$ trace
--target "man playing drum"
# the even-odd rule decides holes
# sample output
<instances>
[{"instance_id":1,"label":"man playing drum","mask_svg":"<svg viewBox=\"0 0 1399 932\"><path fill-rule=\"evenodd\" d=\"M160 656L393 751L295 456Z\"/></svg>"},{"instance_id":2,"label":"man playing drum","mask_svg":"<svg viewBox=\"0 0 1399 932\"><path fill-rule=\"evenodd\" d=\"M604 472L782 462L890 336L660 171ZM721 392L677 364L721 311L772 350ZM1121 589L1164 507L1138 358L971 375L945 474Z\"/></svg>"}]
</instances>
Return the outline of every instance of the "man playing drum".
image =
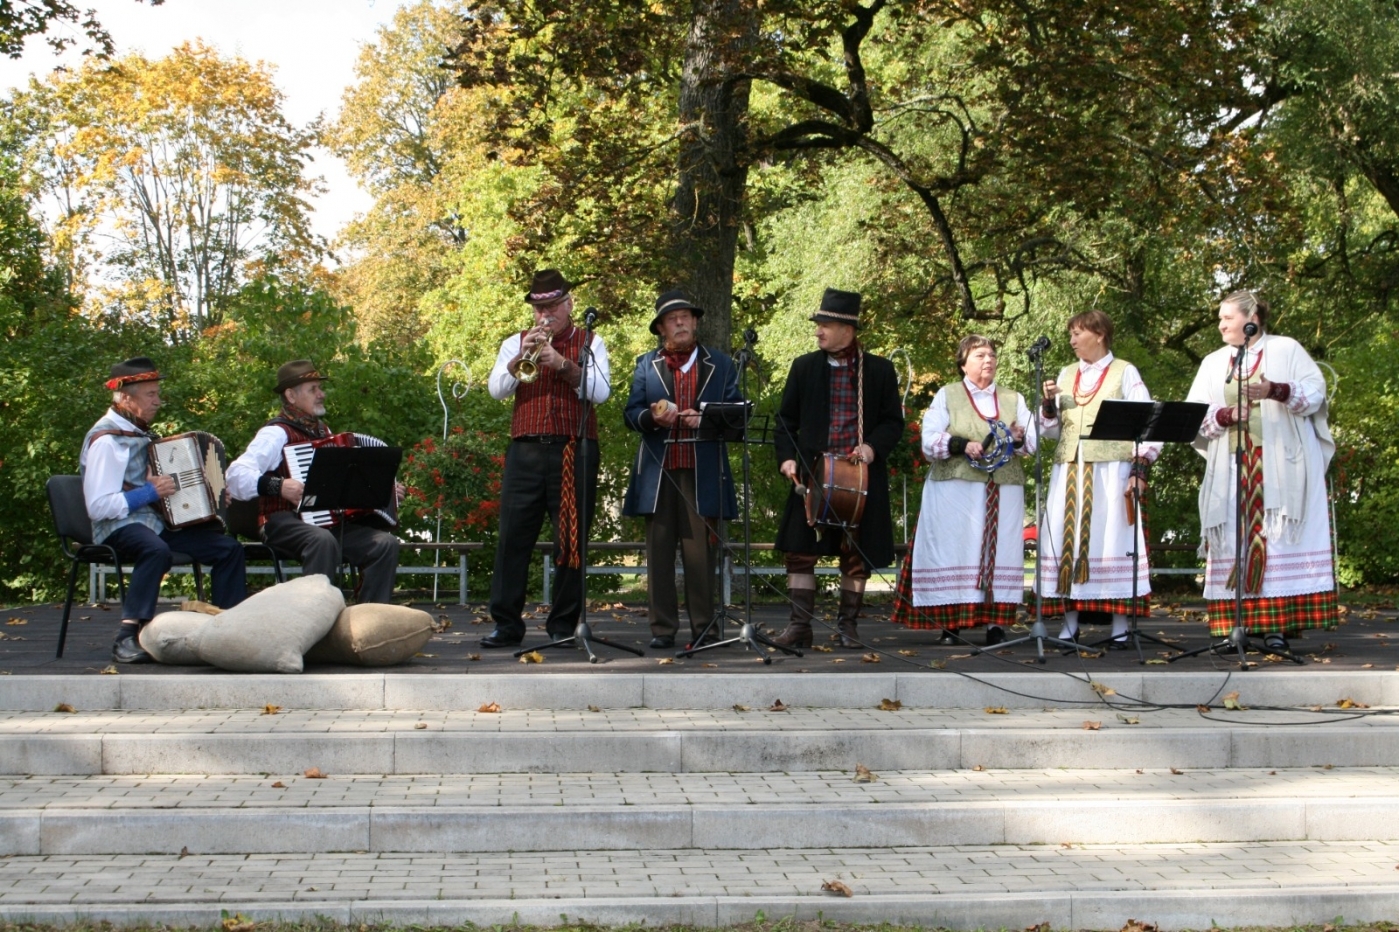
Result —
<instances>
[{"instance_id":1,"label":"man playing drum","mask_svg":"<svg viewBox=\"0 0 1399 932\"><path fill-rule=\"evenodd\" d=\"M859 650L857 619L871 570L891 565L895 551L889 501L887 459L903 435L903 417L895 370L890 361L866 352L857 339L862 298L858 293L826 289L818 311L812 317L818 350L794 359L787 378L778 415L775 442L781 474L793 482L775 546L784 552L791 612L789 625L774 641L785 646L810 647L813 640L811 624L816 599L816 563L820 556L838 556L841 573L838 627L841 647ZM800 486L815 496L827 491L834 508L814 508L818 524L809 524L807 503L797 490ZM863 501L862 515L848 504Z\"/></svg>"}]
</instances>

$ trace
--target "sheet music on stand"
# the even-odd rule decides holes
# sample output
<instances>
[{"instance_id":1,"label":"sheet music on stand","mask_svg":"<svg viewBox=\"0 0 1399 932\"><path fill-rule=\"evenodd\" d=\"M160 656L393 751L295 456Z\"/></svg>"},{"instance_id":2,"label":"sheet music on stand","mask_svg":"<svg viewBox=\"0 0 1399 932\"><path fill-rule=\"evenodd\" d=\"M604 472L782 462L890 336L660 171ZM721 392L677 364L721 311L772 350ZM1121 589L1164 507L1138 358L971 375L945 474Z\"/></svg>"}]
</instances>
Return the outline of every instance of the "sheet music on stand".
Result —
<instances>
[{"instance_id":1,"label":"sheet music on stand","mask_svg":"<svg viewBox=\"0 0 1399 932\"><path fill-rule=\"evenodd\" d=\"M696 440L702 441L721 441L737 442L746 440L751 444L765 445L773 442L770 414L753 415L754 404L750 401L735 402L705 402L700 405L701 419Z\"/></svg>"},{"instance_id":2,"label":"sheet music on stand","mask_svg":"<svg viewBox=\"0 0 1399 932\"><path fill-rule=\"evenodd\" d=\"M1082 439L1145 442L1191 442L1195 437L1208 410L1207 404L1193 402L1141 401L1111 399L1103 401L1091 430Z\"/></svg>"},{"instance_id":3,"label":"sheet music on stand","mask_svg":"<svg viewBox=\"0 0 1399 932\"><path fill-rule=\"evenodd\" d=\"M395 477L404 452L398 447L327 447L316 448L305 482L305 489L297 510L302 511L314 509L327 510L370 509L381 508L393 500Z\"/></svg>"}]
</instances>

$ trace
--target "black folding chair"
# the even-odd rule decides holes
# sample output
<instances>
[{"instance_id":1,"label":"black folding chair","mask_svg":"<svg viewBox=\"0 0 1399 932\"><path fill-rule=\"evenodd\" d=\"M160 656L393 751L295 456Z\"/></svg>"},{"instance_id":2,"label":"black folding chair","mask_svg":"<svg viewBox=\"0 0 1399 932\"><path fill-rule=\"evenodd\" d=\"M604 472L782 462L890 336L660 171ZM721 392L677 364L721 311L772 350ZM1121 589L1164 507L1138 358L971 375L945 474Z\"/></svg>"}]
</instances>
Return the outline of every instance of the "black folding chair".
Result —
<instances>
[{"instance_id":1,"label":"black folding chair","mask_svg":"<svg viewBox=\"0 0 1399 932\"><path fill-rule=\"evenodd\" d=\"M118 553L111 545L92 543L92 523L87 513L81 477L74 475L56 475L47 480L46 489L57 535L64 555L70 560L66 597L60 629L56 656L62 658L75 593L79 565L110 563L115 569L120 597L124 601L125 596L124 574ZM198 599L203 599L203 576L201 566L188 554L172 551L172 564L192 566Z\"/></svg>"},{"instance_id":2,"label":"black folding chair","mask_svg":"<svg viewBox=\"0 0 1399 932\"><path fill-rule=\"evenodd\" d=\"M296 559L293 555L276 549L262 541L258 522L259 510L258 503L256 499L247 501L232 500L226 512L228 532L240 540L244 548L246 560L264 560L271 561L275 580L279 584L286 581L282 561Z\"/></svg>"}]
</instances>

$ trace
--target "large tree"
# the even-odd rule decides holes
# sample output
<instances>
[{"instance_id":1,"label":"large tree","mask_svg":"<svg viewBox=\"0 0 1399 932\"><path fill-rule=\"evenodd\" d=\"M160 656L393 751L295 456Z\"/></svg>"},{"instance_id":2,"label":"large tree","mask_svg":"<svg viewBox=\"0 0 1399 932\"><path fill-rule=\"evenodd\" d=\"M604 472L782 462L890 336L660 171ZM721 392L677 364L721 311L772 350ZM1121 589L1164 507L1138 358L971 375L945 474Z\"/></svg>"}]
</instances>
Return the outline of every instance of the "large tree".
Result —
<instances>
[{"instance_id":1,"label":"large tree","mask_svg":"<svg viewBox=\"0 0 1399 932\"><path fill-rule=\"evenodd\" d=\"M308 197L318 184L305 176L313 134L290 125L281 113L282 97L267 69L193 42L156 61L135 53L112 63L88 62L74 72L55 74L15 96L15 110L28 132L26 159L29 182L51 223L55 247L74 275L74 284L97 308L149 319L183 339L220 320L224 302L260 267L275 266L289 274L308 271L323 251L310 231Z\"/></svg>"}]
</instances>

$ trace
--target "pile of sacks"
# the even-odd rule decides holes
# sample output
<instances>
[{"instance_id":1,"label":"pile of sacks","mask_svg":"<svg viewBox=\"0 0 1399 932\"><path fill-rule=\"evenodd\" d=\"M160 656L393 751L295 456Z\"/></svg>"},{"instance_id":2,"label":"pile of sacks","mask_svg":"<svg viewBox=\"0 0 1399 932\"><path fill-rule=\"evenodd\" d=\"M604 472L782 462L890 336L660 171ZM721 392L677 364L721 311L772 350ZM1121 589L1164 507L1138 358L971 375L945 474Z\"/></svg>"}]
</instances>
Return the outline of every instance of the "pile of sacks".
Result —
<instances>
[{"instance_id":1,"label":"pile of sacks","mask_svg":"<svg viewBox=\"0 0 1399 932\"><path fill-rule=\"evenodd\" d=\"M424 611L390 604L365 604L346 607L342 593L323 575L312 575L276 585L251 596L236 607L213 614L197 611L178 611L159 614L140 631L140 644L157 662L176 665L210 665L227 670L246 672L301 673L305 663L389 666L412 658L433 635L431 616Z\"/></svg>"}]
</instances>

